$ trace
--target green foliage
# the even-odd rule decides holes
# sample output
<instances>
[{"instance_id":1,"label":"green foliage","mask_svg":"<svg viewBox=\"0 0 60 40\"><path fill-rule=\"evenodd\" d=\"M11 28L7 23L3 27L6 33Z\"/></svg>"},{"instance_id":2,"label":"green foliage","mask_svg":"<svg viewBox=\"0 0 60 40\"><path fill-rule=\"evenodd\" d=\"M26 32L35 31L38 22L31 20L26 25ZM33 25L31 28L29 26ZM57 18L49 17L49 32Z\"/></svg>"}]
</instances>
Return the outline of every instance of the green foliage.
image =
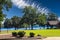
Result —
<instances>
[{"instance_id":1,"label":"green foliage","mask_svg":"<svg viewBox=\"0 0 60 40\"><path fill-rule=\"evenodd\" d=\"M12 3L11 0L0 0L0 12L2 9L6 9L7 11L12 7Z\"/></svg>"},{"instance_id":2,"label":"green foliage","mask_svg":"<svg viewBox=\"0 0 60 40\"><path fill-rule=\"evenodd\" d=\"M47 19L45 14L39 14L37 19L37 23L41 26L46 24L47 23Z\"/></svg>"},{"instance_id":3,"label":"green foliage","mask_svg":"<svg viewBox=\"0 0 60 40\"><path fill-rule=\"evenodd\" d=\"M37 36L42 36L38 34Z\"/></svg>"},{"instance_id":4,"label":"green foliage","mask_svg":"<svg viewBox=\"0 0 60 40\"><path fill-rule=\"evenodd\" d=\"M12 6L11 0L0 0L0 23L1 25L2 23L3 19L4 20L5 15L4 15L2 10L6 10L5 9L8 11ZM1 26L0 24L0 31L1 33Z\"/></svg>"},{"instance_id":5,"label":"green foliage","mask_svg":"<svg viewBox=\"0 0 60 40\"><path fill-rule=\"evenodd\" d=\"M48 16L48 20L51 21L57 20L57 18L58 18L56 14L52 13L49 13Z\"/></svg>"},{"instance_id":6,"label":"green foliage","mask_svg":"<svg viewBox=\"0 0 60 40\"><path fill-rule=\"evenodd\" d=\"M0 21L3 21L4 19L4 14L0 13Z\"/></svg>"},{"instance_id":7,"label":"green foliage","mask_svg":"<svg viewBox=\"0 0 60 40\"><path fill-rule=\"evenodd\" d=\"M10 28L12 25L12 20L7 18L4 23L4 25L6 28Z\"/></svg>"},{"instance_id":8,"label":"green foliage","mask_svg":"<svg viewBox=\"0 0 60 40\"><path fill-rule=\"evenodd\" d=\"M25 33L24 31L19 31L18 33L19 37L24 37Z\"/></svg>"},{"instance_id":9,"label":"green foliage","mask_svg":"<svg viewBox=\"0 0 60 40\"><path fill-rule=\"evenodd\" d=\"M24 13L23 17L24 21L25 22L29 24L30 26L31 24L31 29L33 29L33 24L35 23L36 17L36 11L37 13L36 8L31 7L33 6L27 6L29 7L26 6L23 11Z\"/></svg>"},{"instance_id":10,"label":"green foliage","mask_svg":"<svg viewBox=\"0 0 60 40\"><path fill-rule=\"evenodd\" d=\"M0 13L0 33L1 31L2 21L3 21L5 16L4 15L1 10Z\"/></svg>"},{"instance_id":11,"label":"green foliage","mask_svg":"<svg viewBox=\"0 0 60 40\"><path fill-rule=\"evenodd\" d=\"M30 32L30 37L34 37L35 34L32 32Z\"/></svg>"},{"instance_id":12,"label":"green foliage","mask_svg":"<svg viewBox=\"0 0 60 40\"><path fill-rule=\"evenodd\" d=\"M30 26L26 23L23 23L23 27L26 28L26 31L28 26Z\"/></svg>"},{"instance_id":13,"label":"green foliage","mask_svg":"<svg viewBox=\"0 0 60 40\"><path fill-rule=\"evenodd\" d=\"M17 32L12 32L12 36L17 36Z\"/></svg>"},{"instance_id":14,"label":"green foliage","mask_svg":"<svg viewBox=\"0 0 60 40\"><path fill-rule=\"evenodd\" d=\"M6 10L10 8L12 5L10 0L0 0L0 21L3 21L4 19L4 15L2 11L2 9L5 9L6 7Z\"/></svg>"},{"instance_id":15,"label":"green foliage","mask_svg":"<svg viewBox=\"0 0 60 40\"><path fill-rule=\"evenodd\" d=\"M18 29L18 27L20 24L19 25L20 21L20 17L14 16L10 19L12 20L12 24L15 28L15 31L17 27Z\"/></svg>"},{"instance_id":16,"label":"green foliage","mask_svg":"<svg viewBox=\"0 0 60 40\"><path fill-rule=\"evenodd\" d=\"M5 19L4 26L4 28L7 28L7 32L8 32L8 28L11 28L12 24L12 23L11 19L7 19L9 18Z\"/></svg>"},{"instance_id":17,"label":"green foliage","mask_svg":"<svg viewBox=\"0 0 60 40\"><path fill-rule=\"evenodd\" d=\"M28 27L28 24L26 23L23 24L24 27Z\"/></svg>"}]
</instances>

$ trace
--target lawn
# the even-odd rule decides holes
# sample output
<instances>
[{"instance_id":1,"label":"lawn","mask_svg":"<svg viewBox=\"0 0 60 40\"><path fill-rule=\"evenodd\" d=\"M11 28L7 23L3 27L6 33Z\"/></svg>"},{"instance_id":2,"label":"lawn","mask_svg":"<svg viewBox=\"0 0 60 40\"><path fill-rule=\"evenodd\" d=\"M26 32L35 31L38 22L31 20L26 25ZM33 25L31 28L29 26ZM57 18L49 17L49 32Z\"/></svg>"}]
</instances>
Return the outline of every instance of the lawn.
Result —
<instances>
[{"instance_id":1,"label":"lawn","mask_svg":"<svg viewBox=\"0 0 60 40\"><path fill-rule=\"evenodd\" d=\"M26 32L26 36L29 36L30 31L31 32L35 33L35 37L36 36L39 34L43 36L50 37L56 36L60 36L60 29L49 29L47 30L9 30L9 32L7 33L7 31L2 31L1 34L10 34L11 33L14 31L18 32L19 31L25 31Z\"/></svg>"}]
</instances>

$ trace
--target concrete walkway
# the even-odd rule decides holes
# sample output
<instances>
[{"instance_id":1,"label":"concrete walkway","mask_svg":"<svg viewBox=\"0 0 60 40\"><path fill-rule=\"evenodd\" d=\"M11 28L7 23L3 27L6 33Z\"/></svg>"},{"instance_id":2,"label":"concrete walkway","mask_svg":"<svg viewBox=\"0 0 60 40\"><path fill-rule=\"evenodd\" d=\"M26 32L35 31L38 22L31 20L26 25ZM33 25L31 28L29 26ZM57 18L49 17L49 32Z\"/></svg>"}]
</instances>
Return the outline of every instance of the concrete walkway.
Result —
<instances>
[{"instance_id":1,"label":"concrete walkway","mask_svg":"<svg viewBox=\"0 0 60 40\"><path fill-rule=\"evenodd\" d=\"M42 40L60 40L60 37L48 37L44 39Z\"/></svg>"},{"instance_id":2,"label":"concrete walkway","mask_svg":"<svg viewBox=\"0 0 60 40\"><path fill-rule=\"evenodd\" d=\"M14 37L10 34L0 34L0 40L41 40L41 38L39 37L34 37L30 38L28 37L18 38Z\"/></svg>"}]
</instances>

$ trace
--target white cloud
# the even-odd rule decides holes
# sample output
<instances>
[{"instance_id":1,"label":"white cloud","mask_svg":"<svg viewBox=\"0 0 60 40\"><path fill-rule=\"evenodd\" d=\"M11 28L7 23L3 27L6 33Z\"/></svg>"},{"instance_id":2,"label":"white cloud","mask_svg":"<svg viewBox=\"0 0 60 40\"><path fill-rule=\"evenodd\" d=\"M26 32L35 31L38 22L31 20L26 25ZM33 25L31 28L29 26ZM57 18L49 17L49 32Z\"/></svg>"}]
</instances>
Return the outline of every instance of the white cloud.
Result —
<instances>
[{"instance_id":1,"label":"white cloud","mask_svg":"<svg viewBox=\"0 0 60 40\"><path fill-rule=\"evenodd\" d=\"M38 6L38 11L42 13L49 13L48 9L44 7L45 8L39 7Z\"/></svg>"},{"instance_id":2,"label":"white cloud","mask_svg":"<svg viewBox=\"0 0 60 40\"><path fill-rule=\"evenodd\" d=\"M11 0L13 3L15 5L19 8L24 8L25 6L29 6L36 7L37 8L39 12L44 13L48 14L47 13L49 12L47 8L43 7L43 8L40 6L35 4L37 3L32 3L31 5L27 2L26 2L23 0Z\"/></svg>"},{"instance_id":3,"label":"white cloud","mask_svg":"<svg viewBox=\"0 0 60 40\"><path fill-rule=\"evenodd\" d=\"M18 8L24 8L25 6L29 6L29 4L28 4L23 0L10 0L12 1L14 5L18 6Z\"/></svg>"},{"instance_id":4,"label":"white cloud","mask_svg":"<svg viewBox=\"0 0 60 40\"><path fill-rule=\"evenodd\" d=\"M60 21L60 17L58 17L59 22Z\"/></svg>"}]
</instances>

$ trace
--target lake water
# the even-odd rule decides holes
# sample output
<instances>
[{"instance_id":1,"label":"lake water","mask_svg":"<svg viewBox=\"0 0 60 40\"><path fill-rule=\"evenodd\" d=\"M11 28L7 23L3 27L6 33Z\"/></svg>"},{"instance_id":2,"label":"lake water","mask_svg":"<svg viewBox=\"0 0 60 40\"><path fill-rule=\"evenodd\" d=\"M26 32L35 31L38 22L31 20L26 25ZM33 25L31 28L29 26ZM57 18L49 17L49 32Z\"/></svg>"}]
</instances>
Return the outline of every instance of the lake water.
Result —
<instances>
[{"instance_id":1,"label":"lake water","mask_svg":"<svg viewBox=\"0 0 60 40\"><path fill-rule=\"evenodd\" d=\"M43 27L39 27L39 25L37 25L33 26L34 31L35 30L40 29L45 29L48 27L45 26L45 28ZM17 30L26 30L26 28L20 28ZM3 30L7 30L8 29L6 28L1 28L2 32ZM15 30L15 28L9 28L8 30ZM28 30L32 28L27 28ZM50 27L49 26L49 28L50 28Z\"/></svg>"}]
</instances>

